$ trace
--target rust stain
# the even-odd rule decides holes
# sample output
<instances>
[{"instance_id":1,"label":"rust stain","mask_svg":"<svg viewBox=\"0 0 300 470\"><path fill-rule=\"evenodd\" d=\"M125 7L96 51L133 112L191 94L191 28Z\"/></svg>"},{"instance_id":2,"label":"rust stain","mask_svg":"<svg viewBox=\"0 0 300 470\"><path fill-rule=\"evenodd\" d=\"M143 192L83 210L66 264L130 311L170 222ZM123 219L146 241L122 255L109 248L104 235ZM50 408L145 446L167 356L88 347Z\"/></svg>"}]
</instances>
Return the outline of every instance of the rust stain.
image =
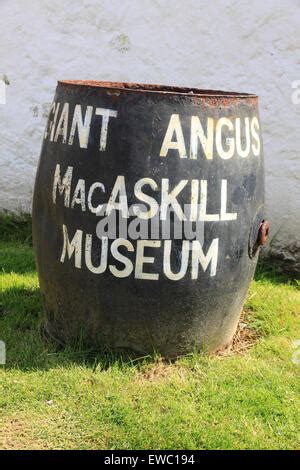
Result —
<instances>
[{"instance_id":1,"label":"rust stain","mask_svg":"<svg viewBox=\"0 0 300 470\"><path fill-rule=\"evenodd\" d=\"M258 245L265 245L267 242L270 226L269 222L264 220L265 221L262 221L259 227L258 240L257 239Z\"/></svg>"},{"instance_id":2,"label":"rust stain","mask_svg":"<svg viewBox=\"0 0 300 470\"><path fill-rule=\"evenodd\" d=\"M196 101L199 105L199 98L203 99L212 106L222 106L226 107L237 101L244 100L249 100L249 104L255 103L256 105L258 97L253 94L234 92L230 91L210 90L173 86L168 86L156 84L152 84L121 82L102 81L92 80L59 80L58 83L65 85L88 87L103 88L116 91L121 90L140 92L154 92L164 94L174 94L186 97L190 97L192 101Z\"/></svg>"}]
</instances>

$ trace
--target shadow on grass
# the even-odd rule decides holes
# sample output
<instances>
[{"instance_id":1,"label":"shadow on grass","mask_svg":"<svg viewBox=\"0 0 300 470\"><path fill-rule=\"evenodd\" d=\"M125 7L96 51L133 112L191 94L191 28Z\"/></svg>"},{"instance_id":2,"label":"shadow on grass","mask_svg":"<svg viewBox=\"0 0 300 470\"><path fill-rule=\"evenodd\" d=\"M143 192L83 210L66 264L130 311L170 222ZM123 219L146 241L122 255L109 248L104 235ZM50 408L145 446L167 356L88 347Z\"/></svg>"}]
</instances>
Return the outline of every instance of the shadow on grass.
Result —
<instances>
[{"instance_id":1,"label":"shadow on grass","mask_svg":"<svg viewBox=\"0 0 300 470\"><path fill-rule=\"evenodd\" d=\"M30 214L13 214L3 210L0 214L0 226L1 242L17 242L31 246L32 244L32 220Z\"/></svg>"},{"instance_id":2,"label":"shadow on grass","mask_svg":"<svg viewBox=\"0 0 300 470\"><path fill-rule=\"evenodd\" d=\"M100 347L96 350L88 347L80 336L72 345L65 346L57 342L46 333L44 328L45 318L43 311L41 295L38 288L32 289L13 287L1 292L0 301L0 322L1 340L5 342L7 362L5 366L5 370L18 369L25 371L36 370L47 370L57 367L67 367L75 364L87 367L93 370L105 370L112 366L125 367L150 362L155 359L155 354L139 358L133 351L122 351L116 354L106 348Z\"/></svg>"},{"instance_id":3,"label":"shadow on grass","mask_svg":"<svg viewBox=\"0 0 300 470\"><path fill-rule=\"evenodd\" d=\"M3 273L28 274L32 274L36 273L36 268L32 248L26 245L13 243L7 243L4 247L0 245L0 268Z\"/></svg>"},{"instance_id":4,"label":"shadow on grass","mask_svg":"<svg viewBox=\"0 0 300 470\"><path fill-rule=\"evenodd\" d=\"M290 272L286 270L283 264L279 263L275 257L265 255L264 257L259 258L259 259L255 273L254 278L257 281L267 280L276 285L281 284L292 284L299 285L300 278L299 273L294 272Z\"/></svg>"}]
</instances>

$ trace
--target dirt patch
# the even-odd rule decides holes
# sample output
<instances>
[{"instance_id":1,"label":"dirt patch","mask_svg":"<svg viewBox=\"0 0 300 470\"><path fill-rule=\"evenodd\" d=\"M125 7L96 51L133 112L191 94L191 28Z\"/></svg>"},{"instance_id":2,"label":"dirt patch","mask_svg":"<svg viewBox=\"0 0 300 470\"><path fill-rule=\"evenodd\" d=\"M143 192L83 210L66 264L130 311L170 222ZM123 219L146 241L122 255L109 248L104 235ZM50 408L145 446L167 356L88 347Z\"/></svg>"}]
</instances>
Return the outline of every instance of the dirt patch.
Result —
<instances>
[{"instance_id":1,"label":"dirt patch","mask_svg":"<svg viewBox=\"0 0 300 470\"><path fill-rule=\"evenodd\" d=\"M179 366L175 364L165 362L163 359L159 358L154 364L150 364L144 367L138 375L137 377L137 381L142 382L146 381L149 382L157 382L161 380L168 379L172 378L172 377L176 376L180 379L184 379L187 372L186 368Z\"/></svg>"},{"instance_id":2,"label":"dirt patch","mask_svg":"<svg viewBox=\"0 0 300 470\"><path fill-rule=\"evenodd\" d=\"M32 428L24 419L17 417L12 417L1 424L0 431L0 450L27 450L46 449L48 448L46 443L41 441L37 441L33 436Z\"/></svg>"},{"instance_id":3,"label":"dirt patch","mask_svg":"<svg viewBox=\"0 0 300 470\"><path fill-rule=\"evenodd\" d=\"M225 357L244 353L250 349L256 342L259 336L257 332L250 328L247 319L249 312L243 311L238 324L237 330L230 345L227 346L216 352L217 357Z\"/></svg>"}]
</instances>

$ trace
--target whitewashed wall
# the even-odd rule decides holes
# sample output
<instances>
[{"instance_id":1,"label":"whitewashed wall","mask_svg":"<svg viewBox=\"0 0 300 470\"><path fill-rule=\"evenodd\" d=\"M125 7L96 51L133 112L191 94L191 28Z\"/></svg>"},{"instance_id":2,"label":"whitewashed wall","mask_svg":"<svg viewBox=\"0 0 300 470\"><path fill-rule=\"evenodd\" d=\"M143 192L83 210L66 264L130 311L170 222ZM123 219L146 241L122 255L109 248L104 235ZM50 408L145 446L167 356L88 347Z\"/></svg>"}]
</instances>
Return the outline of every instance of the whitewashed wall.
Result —
<instances>
[{"instance_id":1,"label":"whitewashed wall","mask_svg":"<svg viewBox=\"0 0 300 470\"><path fill-rule=\"evenodd\" d=\"M52 101L57 79L91 79L172 84L205 88L252 92L259 94L266 162L266 177L268 214L272 224L273 249L282 253L293 262L297 256L299 261L300 216L300 93L292 88L297 79L300 91L300 0L242 0L238 1L226 0L85 0L0 0L0 77L11 83L6 86L6 105L0 104L0 209L30 211L33 185L48 103Z\"/></svg>"}]
</instances>

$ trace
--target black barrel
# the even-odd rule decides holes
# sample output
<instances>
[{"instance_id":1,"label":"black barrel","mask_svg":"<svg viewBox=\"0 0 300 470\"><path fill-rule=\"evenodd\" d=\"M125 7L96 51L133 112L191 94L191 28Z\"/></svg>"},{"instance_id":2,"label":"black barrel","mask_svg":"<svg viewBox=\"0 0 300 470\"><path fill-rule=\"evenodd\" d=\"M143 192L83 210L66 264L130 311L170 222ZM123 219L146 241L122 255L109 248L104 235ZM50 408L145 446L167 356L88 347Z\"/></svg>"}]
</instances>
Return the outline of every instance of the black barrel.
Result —
<instances>
[{"instance_id":1,"label":"black barrel","mask_svg":"<svg viewBox=\"0 0 300 470\"><path fill-rule=\"evenodd\" d=\"M47 318L46 327L50 335L65 343L75 342L79 337L91 347L106 347L116 350L130 350L142 355L156 351L167 357L173 357L198 349L214 351L230 343L235 332L246 294L256 266L259 248L266 240L268 229L264 213L264 174L261 129L258 112L258 97L249 94L137 84L84 81L62 81L58 84L45 132L36 179L33 206L33 237L40 284Z\"/></svg>"}]
</instances>

